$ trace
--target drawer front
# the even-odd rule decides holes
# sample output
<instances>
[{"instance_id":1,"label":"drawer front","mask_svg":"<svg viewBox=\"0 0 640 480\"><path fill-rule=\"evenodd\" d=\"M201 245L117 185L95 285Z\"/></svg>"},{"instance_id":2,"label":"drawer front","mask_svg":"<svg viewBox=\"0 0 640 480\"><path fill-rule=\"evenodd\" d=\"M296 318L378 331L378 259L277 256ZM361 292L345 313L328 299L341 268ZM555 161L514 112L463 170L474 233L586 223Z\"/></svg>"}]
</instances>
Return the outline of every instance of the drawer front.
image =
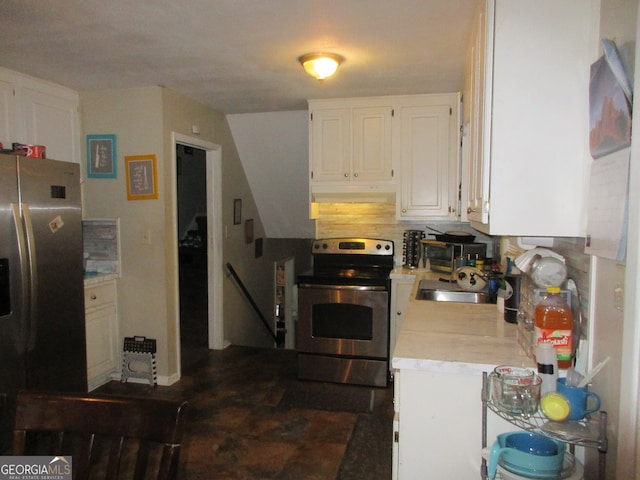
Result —
<instances>
[{"instance_id":1,"label":"drawer front","mask_svg":"<svg viewBox=\"0 0 640 480\"><path fill-rule=\"evenodd\" d=\"M98 285L86 288L85 289L85 309L96 307L115 302L115 284L111 282L102 285Z\"/></svg>"}]
</instances>

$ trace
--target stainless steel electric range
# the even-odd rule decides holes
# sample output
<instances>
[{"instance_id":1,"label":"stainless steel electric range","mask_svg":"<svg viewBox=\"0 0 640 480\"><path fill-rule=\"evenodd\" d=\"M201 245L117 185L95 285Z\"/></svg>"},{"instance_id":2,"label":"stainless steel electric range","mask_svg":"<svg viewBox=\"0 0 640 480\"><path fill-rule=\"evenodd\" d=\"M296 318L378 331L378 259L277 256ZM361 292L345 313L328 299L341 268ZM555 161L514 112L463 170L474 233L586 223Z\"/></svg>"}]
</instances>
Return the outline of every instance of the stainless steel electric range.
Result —
<instances>
[{"instance_id":1,"label":"stainless steel electric range","mask_svg":"<svg viewBox=\"0 0 640 480\"><path fill-rule=\"evenodd\" d=\"M389 378L389 334L390 318L389 311L391 288L390 274L394 264L394 243L388 240L365 238L333 238L315 240L312 245L313 271L298 277L298 319L296 331L296 348L298 352L298 377L304 379L374 386L387 386Z\"/></svg>"}]
</instances>

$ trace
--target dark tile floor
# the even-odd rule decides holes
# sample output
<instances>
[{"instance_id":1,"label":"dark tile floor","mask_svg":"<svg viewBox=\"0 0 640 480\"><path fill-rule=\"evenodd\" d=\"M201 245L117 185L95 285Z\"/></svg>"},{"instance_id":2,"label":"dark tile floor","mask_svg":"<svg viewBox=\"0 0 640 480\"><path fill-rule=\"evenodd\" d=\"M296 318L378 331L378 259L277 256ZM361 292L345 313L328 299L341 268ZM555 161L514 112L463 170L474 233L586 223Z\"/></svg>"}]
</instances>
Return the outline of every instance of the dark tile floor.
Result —
<instances>
[{"instance_id":1,"label":"dark tile floor","mask_svg":"<svg viewBox=\"0 0 640 480\"><path fill-rule=\"evenodd\" d=\"M181 461L180 480L252 479L309 480L374 480L391 478L392 419L393 415L392 388L378 388L300 381L296 377L296 354L292 350L260 349L232 346L222 351L209 351L186 370L180 381L169 387L152 387L144 384L111 382L100 388L98 392L145 396L187 399L190 406L189 419Z\"/></svg>"}]
</instances>

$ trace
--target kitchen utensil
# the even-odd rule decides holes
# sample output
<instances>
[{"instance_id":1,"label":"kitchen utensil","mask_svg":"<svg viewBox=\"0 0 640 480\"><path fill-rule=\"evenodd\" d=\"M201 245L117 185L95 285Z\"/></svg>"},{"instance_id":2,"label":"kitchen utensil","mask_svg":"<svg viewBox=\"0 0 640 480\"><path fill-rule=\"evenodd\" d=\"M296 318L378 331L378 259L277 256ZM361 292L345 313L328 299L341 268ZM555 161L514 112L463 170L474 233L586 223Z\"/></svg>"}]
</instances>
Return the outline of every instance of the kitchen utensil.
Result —
<instances>
[{"instance_id":1,"label":"kitchen utensil","mask_svg":"<svg viewBox=\"0 0 640 480\"><path fill-rule=\"evenodd\" d=\"M508 432L498 436L491 449L488 464L488 478L494 479L499 464L507 470L533 478L556 478L562 470L566 446L563 442L532 433L523 433L529 435L529 439L522 439L520 444L523 448L528 443L532 445L538 445L541 449L553 451L555 446L555 454L549 455L538 455L506 446L512 435L522 436L523 432Z\"/></svg>"},{"instance_id":2,"label":"kitchen utensil","mask_svg":"<svg viewBox=\"0 0 640 480\"><path fill-rule=\"evenodd\" d=\"M578 386L580 383L584 378L584 376L577 371L574 367L570 367L567 371L566 380L567 385L572 386Z\"/></svg>"},{"instance_id":3,"label":"kitchen utensil","mask_svg":"<svg viewBox=\"0 0 640 480\"><path fill-rule=\"evenodd\" d=\"M501 410L512 415L522 416L528 418L537 411L540 398L540 390L542 379L532 371L524 368L500 365L489 375L491 398L492 402Z\"/></svg>"},{"instance_id":4,"label":"kitchen utensil","mask_svg":"<svg viewBox=\"0 0 640 480\"><path fill-rule=\"evenodd\" d=\"M577 385L578 388L585 387L593 378L607 363L610 359L609 355L606 358L590 371L587 374Z\"/></svg>"},{"instance_id":5,"label":"kitchen utensil","mask_svg":"<svg viewBox=\"0 0 640 480\"><path fill-rule=\"evenodd\" d=\"M564 262L552 256L540 257L533 261L531 272L530 274L532 279L537 286L541 288L545 288L551 286L558 287L563 284L567 276L567 268Z\"/></svg>"},{"instance_id":6,"label":"kitchen utensil","mask_svg":"<svg viewBox=\"0 0 640 480\"><path fill-rule=\"evenodd\" d=\"M552 257L564 262L564 257L548 249L536 247L518 256L514 261L515 265L521 272L525 273L529 273L535 260L539 257Z\"/></svg>"},{"instance_id":7,"label":"kitchen utensil","mask_svg":"<svg viewBox=\"0 0 640 480\"><path fill-rule=\"evenodd\" d=\"M458 284L463 290L472 291L480 291L486 287L488 279L484 273L476 268L471 266L465 266L456 270L453 276Z\"/></svg>"},{"instance_id":8,"label":"kitchen utensil","mask_svg":"<svg viewBox=\"0 0 640 480\"><path fill-rule=\"evenodd\" d=\"M552 421L561 422L568 418L570 411L570 405L566 397L559 393L555 392L549 392L542 397L540 403L540 407L544 415Z\"/></svg>"},{"instance_id":9,"label":"kitchen utensil","mask_svg":"<svg viewBox=\"0 0 640 480\"><path fill-rule=\"evenodd\" d=\"M584 468L580 461L575 458L570 452L566 451L564 456L562 469L559 475L551 477L547 476L547 478L560 478L564 480L584 480ZM520 475L520 474L512 472L506 469L499 464L497 470L497 472L502 480L531 480L532 477L525 474Z\"/></svg>"},{"instance_id":10,"label":"kitchen utensil","mask_svg":"<svg viewBox=\"0 0 640 480\"><path fill-rule=\"evenodd\" d=\"M529 453L533 455L546 456L557 455L558 451L558 446L552 441L549 438L529 432L519 432L508 435L505 440L506 447Z\"/></svg>"},{"instance_id":11,"label":"kitchen utensil","mask_svg":"<svg viewBox=\"0 0 640 480\"><path fill-rule=\"evenodd\" d=\"M521 290L521 275L517 275L509 274L504 277L507 293L504 304L504 320L509 323L517 324L518 309L519 309Z\"/></svg>"},{"instance_id":12,"label":"kitchen utensil","mask_svg":"<svg viewBox=\"0 0 640 480\"><path fill-rule=\"evenodd\" d=\"M599 396L593 392L588 391L588 386L579 387L569 386L566 383L566 378L559 378L557 381L557 393L563 395L569 403L570 409L567 419L570 420L581 420L587 415L595 412L599 410L601 404ZM587 407L590 397L593 401L593 405L591 408Z\"/></svg>"},{"instance_id":13,"label":"kitchen utensil","mask_svg":"<svg viewBox=\"0 0 640 480\"><path fill-rule=\"evenodd\" d=\"M435 236L436 240L444 242L457 243L473 243L477 237L468 232L462 231L454 231L454 230L442 232L427 225L426 228L436 233L435 234L431 233L429 234Z\"/></svg>"}]
</instances>

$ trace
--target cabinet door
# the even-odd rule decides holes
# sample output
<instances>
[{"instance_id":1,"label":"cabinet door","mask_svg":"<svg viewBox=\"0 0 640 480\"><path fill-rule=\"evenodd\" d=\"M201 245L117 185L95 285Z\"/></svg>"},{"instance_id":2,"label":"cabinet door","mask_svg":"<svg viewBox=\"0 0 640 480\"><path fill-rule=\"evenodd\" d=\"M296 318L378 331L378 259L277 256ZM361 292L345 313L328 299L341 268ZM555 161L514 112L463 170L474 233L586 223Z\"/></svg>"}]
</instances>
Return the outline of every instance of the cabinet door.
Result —
<instances>
[{"instance_id":1,"label":"cabinet door","mask_svg":"<svg viewBox=\"0 0 640 480\"><path fill-rule=\"evenodd\" d=\"M390 355L393 355L398 334L400 331L404 318L404 311L408 304L413 287L415 278L408 280L392 280L391 303L391 311L390 315L391 319L390 332Z\"/></svg>"},{"instance_id":2,"label":"cabinet door","mask_svg":"<svg viewBox=\"0 0 640 480\"><path fill-rule=\"evenodd\" d=\"M117 318L115 304L108 304L107 306L92 311L86 315L86 332L88 380L90 390L110 380L110 373L116 373L118 369L118 357Z\"/></svg>"},{"instance_id":3,"label":"cabinet door","mask_svg":"<svg viewBox=\"0 0 640 480\"><path fill-rule=\"evenodd\" d=\"M473 36L473 42L470 48L469 80L471 84L469 90L470 97L467 102L470 111L469 128L467 141L468 149L468 204L466 210L467 220L488 224L489 170L488 165L489 153L489 141L485 139L485 132L484 127L489 124L491 118L485 118L485 113L490 113L490 109L485 109L485 102L490 96L492 70L485 67L492 55L492 44L487 44L488 33L492 39L493 19L493 3L489 1L489 5L482 5L476 18Z\"/></svg>"},{"instance_id":4,"label":"cabinet door","mask_svg":"<svg viewBox=\"0 0 640 480\"><path fill-rule=\"evenodd\" d=\"M342 182L349 181L351 177L351 135L350 108L333 108L331 109L316 109L311 112L310 131L310 166L311 182Z\"/></svg>"},{"instance_id":5,"label":"cabinet door","mask_svg":"<svg viewBox=\"0 0 640 480\"><path fill-rule=\"evenodd\" d=\"M470 220L478 223L473 226L492 235L575 237L584 237L590 160L588 148L588 109L590 65L597 58L598 34L596 0L568 0L561 2L550 0L486 0L484 58L477 56L486 69L484 75L478 75L485 85L477 85L482 90L474 117L478 128L475 139L477 152L482 158L472 167L481 170L475 180L470 180L471 188L478 187L469 200Z\"/></svg>"},{"instance_id":6,"label":"cabinet door","mask_svg":"<svg viewBox=\"0 0 640 480\"><path fill-rule=\"evenodd\" d=\"M53 159L80 163L79 130L79 102L77 96L55 91L46 85L38 86L30 82L21 89L21 99L25 131L25 142L30 144L45 145L47 149L47 157Z\"/></svg>"},{"instance_id":7,"label":"cabinet door","mask_svg":"<svg viewBox=\"0 0 640 480\"><path fill-rule=\"evenodd\" d=\"M16 141L17 135L17 117L15 97L13 84L8 81L0 80L0 140L3 144L4 148L11 148L11 142Z\"/></svg>"},{"instance_id":8,"label":"cabinet door","mask_svg":"<svg viewBox=\"0 0 640 480\"><path fill-rule=\"evenodd\" d=\"M391 131L392 119L392 106L382 107L354 108L352 112L352 141L353 157L352 180L357 181L384 181L391 180L393 176Z\"/></svg>"},{"instance_id":9,"label":"cabinet door","mask_svg":"<svg viewBox=\"0 0 640 480\"><path fill-rule=\"evenodd\" d=\"M405 107L399 109L401 170L399 217L403 219L420 219L425 217L454 218L457 210L455 202L457 169L454 162L458 161L456 152L457 120L453 122L455 105L442 104L436 105Z\"/></svg>"}]
</instances>

